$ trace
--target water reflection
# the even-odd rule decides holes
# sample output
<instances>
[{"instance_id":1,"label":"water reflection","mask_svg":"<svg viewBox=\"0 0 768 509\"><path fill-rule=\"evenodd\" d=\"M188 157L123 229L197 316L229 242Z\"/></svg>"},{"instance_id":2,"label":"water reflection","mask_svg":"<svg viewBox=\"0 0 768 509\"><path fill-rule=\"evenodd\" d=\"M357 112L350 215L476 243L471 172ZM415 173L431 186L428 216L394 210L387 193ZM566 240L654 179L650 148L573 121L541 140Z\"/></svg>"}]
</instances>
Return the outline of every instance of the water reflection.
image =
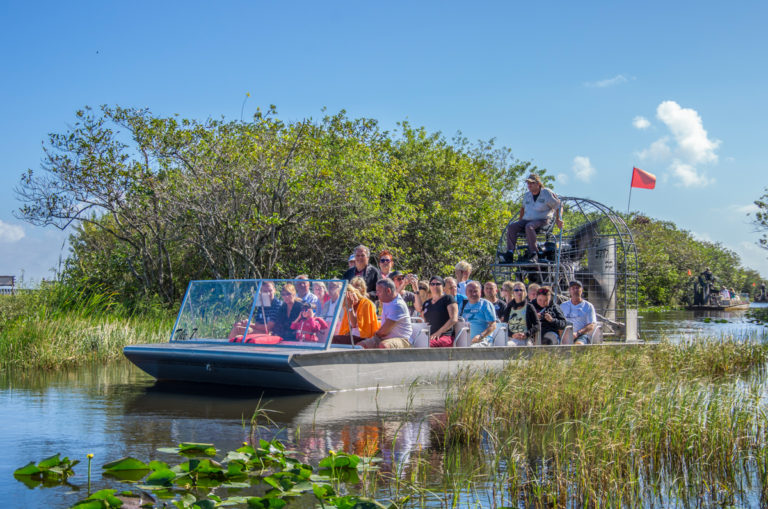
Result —
<instances>
[{"instance_id":1,"label":"water reflection","mask_svg":"<svg viewBox=\"0 0 768 509\"><path fill-rule=\"evenodd\" d=\"M747 311L736 311L732 312L720 311L696 311L675 310L659 312L643 312L640 318L642 338L647 341L657 341L663 339L668 339L675 341L685 338L710 336L715 337L727 336L746 337L755 337L765 339L768 334L768 330L764 325L755 323L750 319ZM752 307L768 307L765 303L752 303Z\"/></svg>"},{"instance_id":2,"label":"water reflection","mask_svg":"<svg viewBox=\"0 0 768 509\"><path fill-rule=\"evenodd\" d=\"M413 451L430 449L432 416L442 412L444 388L436 386L341 392L329 394L288 394L186 384L157 384L127 362L107 366L90 366L76 371L51 373L5 372L0 376L0 413L0 443L8 453L0 458L0 491L18 498L21 506L67 507L82 497L75 490L85 485L85 468L76 468L77 475L70 479L73 486L29 489L12 477L12 471L32 460L38 461L55 453L84 461L86 453L94 453L96 466L123 456L167 460L173 459L155 449L185 441L212 442L221 450L231 450L254 438L278 438L302 455L304 460L315 463L333 449L364 455L378 454L383 458L382 469L388 472L395 470L394 465L407 466ZM99 477L100 468L95 468L93 489L114 487L113 483ZM256 408L267 408L270 421L260 417L252 427L251 420Z\"/></svg>"},{"instance_id":3,"label":"water reflection","mask_svg":"<svg viewBox=\"0 0 768 509\"><path fill-rule=\"evenodd\" d=\"M454 462L442 456L434 438L441 432L444 408L443 387L422 385L416 391L407 388L340 392L331 394L287 394L186 384L158 384L128 362L107 365L93 365L70 371L42 372L21 371L0 373L0 445L5 453L0 458L0 490L20 507L66 507L83 497L75 490L86 485L86 469L79 465L69 487L29 489L12 477L11 472L31 460L38 460L56 453L83 461L87 453L95 453L93 489L116 487L113 482L100 478L100 465L123 456L170 461L172 457L156 452L158 447L171 446L183 441L214 442L220 450L234 449L255 436L250 422L256 408L268 408L271 422L263 418L257 420L256 433L263 438L277 437L314 464L331 449L364 455L378 454L384 459L382 469L402 478L414 468L415 457L430 464L433 472L440 472L442 465ZM642 330L646 339L677 338L693 335L765 335L766 327L748 322L745 313L701 313L675 311L662 313L645 313L642 319ZM460 460L462 470L481 471L479 460L466 453ZM725 319L728 323L717 323L715 319Z\"/></svg>"}]
</instances>

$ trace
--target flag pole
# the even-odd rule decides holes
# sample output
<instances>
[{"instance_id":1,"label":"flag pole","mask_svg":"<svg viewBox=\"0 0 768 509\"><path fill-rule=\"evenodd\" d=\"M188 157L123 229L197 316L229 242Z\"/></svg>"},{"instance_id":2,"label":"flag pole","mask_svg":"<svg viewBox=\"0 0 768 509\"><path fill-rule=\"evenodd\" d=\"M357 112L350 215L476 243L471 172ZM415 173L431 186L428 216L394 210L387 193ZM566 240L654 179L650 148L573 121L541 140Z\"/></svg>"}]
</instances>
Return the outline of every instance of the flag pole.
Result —
<instances>
[{"instance_id":1,"label":"flag pole","mask_svg":"<svg viewBox=\"0 0 768 509\"><path fill-rule=\"evenodd\" d=\"M628 203L627 210L627 216L629 216L630 208L631 197L632 189L632 182L634 175L634 168L633 166L632 176L630 182L630 187Z\"/></svg>"}]
</instances>

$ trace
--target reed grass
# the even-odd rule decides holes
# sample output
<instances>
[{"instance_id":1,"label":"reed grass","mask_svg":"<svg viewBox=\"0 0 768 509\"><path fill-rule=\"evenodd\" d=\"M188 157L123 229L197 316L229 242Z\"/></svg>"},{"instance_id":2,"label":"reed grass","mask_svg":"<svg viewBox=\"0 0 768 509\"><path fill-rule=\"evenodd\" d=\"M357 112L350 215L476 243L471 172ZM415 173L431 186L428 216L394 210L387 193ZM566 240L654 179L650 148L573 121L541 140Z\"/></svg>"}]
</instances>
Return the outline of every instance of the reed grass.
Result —
<instances>
[{"instance_id":1,"label":"reed grass","mask_svg":"<svg viewBox=\"0 0 768 509\"><path fill-rule=\"evenodd\" d=\"M463 373L446 399L445 445L448 449L473 444L489 455L487 477L496 505L535 507L628 506L703 506L740 503L748 493L765 495L768 478L767 416L765 363L768 359L768 346L734 337L633 349L611 348L587 348L568 360L545 354L533 356L527 363L511 365L500 373ZM445 489L455 490L455 483Z\"/></svg>"},{"instance_id":2,"label":"reed grass","mask_svg":"<svg viewBox=\"0 0 768 509\"><path fill-rule=\"evenodd\" d=\"M0 369L19 368L52 369L79 365L89 362L106 362L122 358L122 348L128 344L159 342L167 340L173 321L172 313L150 302L143 310L128 310L109 294L78 291L61 284L54 284L38 291L21 293L11 296L0 296Z\"/></svg>"}]
</instances>

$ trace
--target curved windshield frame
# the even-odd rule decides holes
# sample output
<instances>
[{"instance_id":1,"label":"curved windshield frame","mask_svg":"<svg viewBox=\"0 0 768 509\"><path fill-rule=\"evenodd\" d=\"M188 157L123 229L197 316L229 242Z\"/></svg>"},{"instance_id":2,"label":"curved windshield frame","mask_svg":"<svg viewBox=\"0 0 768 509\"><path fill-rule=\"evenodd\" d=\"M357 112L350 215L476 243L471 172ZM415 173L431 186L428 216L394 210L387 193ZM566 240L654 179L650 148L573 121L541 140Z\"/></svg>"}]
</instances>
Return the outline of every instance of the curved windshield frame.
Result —
<instances>
[{"instance_id":1,"label":"curved windshield frame","mask_svg":"<svg viewBox=\"0 0 768 509\"><path fill-rule=\"evenodd\" d=\"M239 346L314 349L328 349L340 318L347 281L335 279L240 279L236 280L196 280L190 282L170 338L170 342L187 342L228 344ZM322 283L327 291L332 285L339 287L339 297L334 303L327 298L319 305L317 296L313 293L315 283ZM301 311L304 302L309 303L312 313ZM323 329L320 317L328 327Z\"/></svg>"}]
</instances>

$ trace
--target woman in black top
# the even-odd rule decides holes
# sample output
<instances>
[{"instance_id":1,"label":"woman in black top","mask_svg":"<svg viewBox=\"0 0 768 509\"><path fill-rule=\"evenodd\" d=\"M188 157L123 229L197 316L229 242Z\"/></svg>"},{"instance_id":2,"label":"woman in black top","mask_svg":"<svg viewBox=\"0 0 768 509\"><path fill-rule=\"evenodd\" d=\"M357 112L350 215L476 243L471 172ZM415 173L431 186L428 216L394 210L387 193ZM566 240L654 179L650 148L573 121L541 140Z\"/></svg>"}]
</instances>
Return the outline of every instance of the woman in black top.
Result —
<instances>
[{"instance_id":1,"label":"woman in black top","mask_svg":"<svg viewBox=\"0 0 768 509\"><path fill-rule=\"evenodd\" d=\"M560 331L566 328L567 323L564 315L558 306L552 300L552 293L550 287L544 286L538 290L533 306L537 313L541 322L541 342L545 345L558 345L560 342Z\"/></svg>"},{"instance_id":2,"label":"woman in black top","mask_svg":"<svg viewBox=\"0 0 768 509\"><path fill-rule=\"evenodd\" d=\"M508 335L509 339L514 341L521 345L524 343L531 345L538 332L540 325L539 318L535 310L526 298L526 289L524 283L517 281L506 291L513 296L505 309L502 317L502 321L507 324Z\"/></svg>"},{"instance_id":3,"label":"woman in black top","mask_svg":"<svg viewBox=\"0 0 768 509\"><path fill-rule=\"evenodd\" d=\"M444 280L439 276L433 276L430 280L430 286L431 298L426 300L422 305L422 314L425 320L430 326L430 347L450 347L453 343L453 326L458 320L458 306L454 297L450 295L444 294Z\"/></svg>"},{"instance_id":4,"label":"woman in black top","mask_svg":"<svg viewBox=\"0 0 768 509\"><path fill-rule=\"evenodd\" d=\"M281 290L281 295L283 302L274 317L274 321L269 322L269 327L273 334L279 336L285 340L292 341L296 339L295 331L290 328L291 324L297 319L301 311L301 299L296 298L296 291L294 285L290 283L286 283Z\"/></svg>"}]
</instances>

